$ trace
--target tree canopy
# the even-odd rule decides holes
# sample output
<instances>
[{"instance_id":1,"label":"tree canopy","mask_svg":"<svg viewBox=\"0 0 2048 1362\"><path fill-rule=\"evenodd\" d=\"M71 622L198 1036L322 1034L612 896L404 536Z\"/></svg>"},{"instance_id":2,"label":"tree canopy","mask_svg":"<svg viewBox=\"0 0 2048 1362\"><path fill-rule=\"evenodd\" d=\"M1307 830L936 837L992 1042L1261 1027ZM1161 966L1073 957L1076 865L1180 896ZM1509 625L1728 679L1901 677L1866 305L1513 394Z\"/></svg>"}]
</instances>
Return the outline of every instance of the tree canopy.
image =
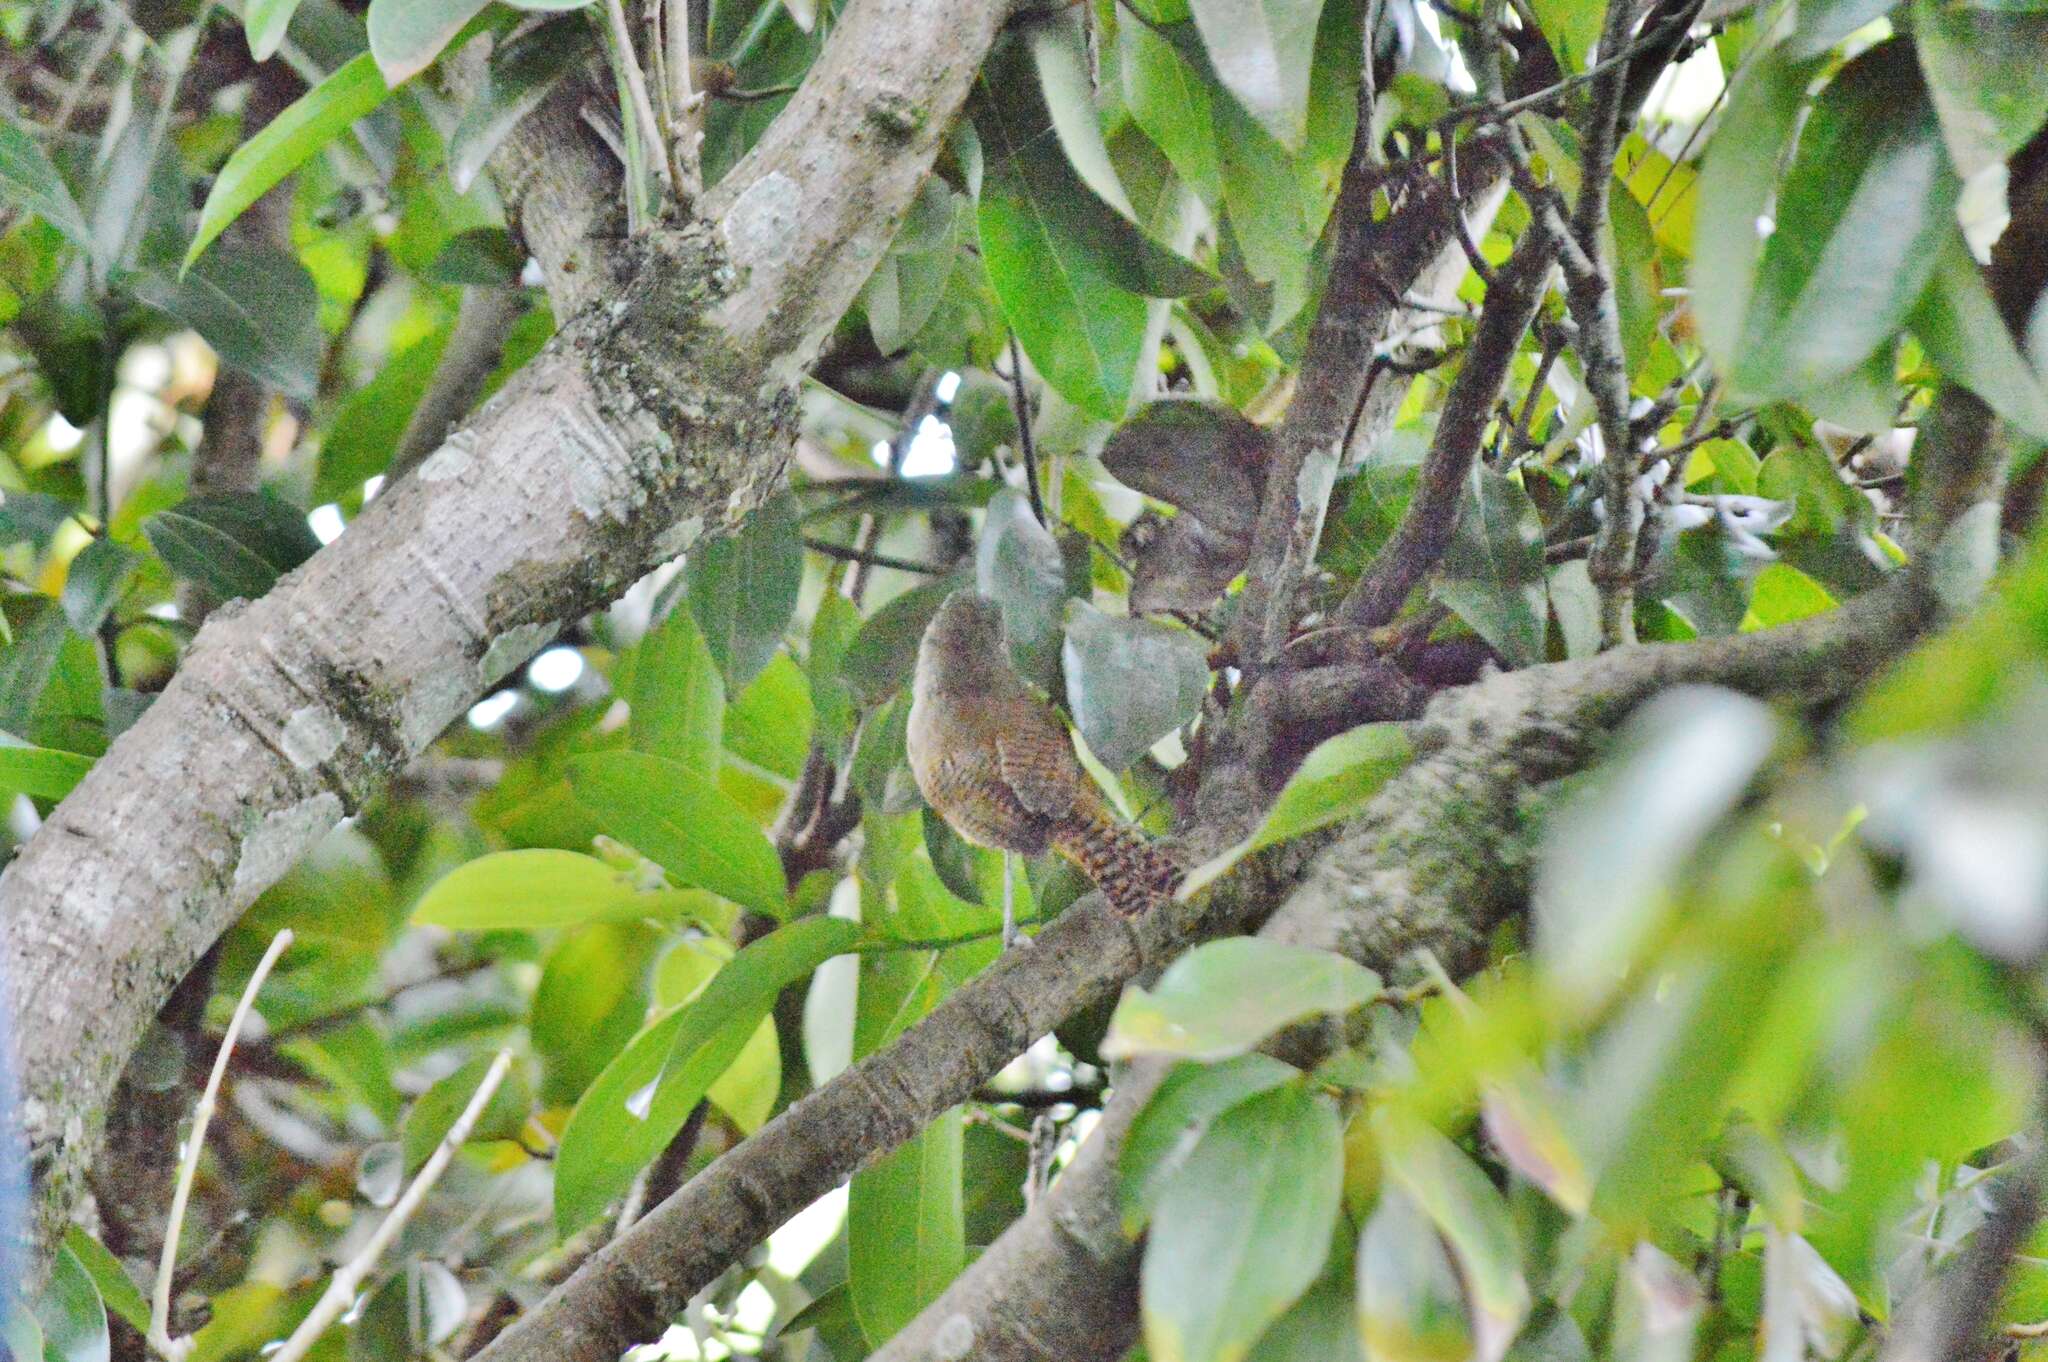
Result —
<instances>
[{"instance_id":1,"label":"tree canopy","mask_svg":"<svg viewBox=\"0 0 2048 1362\"><path fill-rule=\"evenodd\" d=\"M1236 1362L2033 1357L2048 1333L2042 1110L2048 1049L2048 544L2038 529L2048 418L2048 7L2031 0L212 0L0 0L0 1022L0 1346L19 1359L591 1359L1079 1359ZM961 589L998 603L1014 668L1061 712L1105 797L1186 869L1175 901L1127 920L1065 862L973 846L924 803L905 757L910 680L925 625Z\"/></svg>"}]
</instances>

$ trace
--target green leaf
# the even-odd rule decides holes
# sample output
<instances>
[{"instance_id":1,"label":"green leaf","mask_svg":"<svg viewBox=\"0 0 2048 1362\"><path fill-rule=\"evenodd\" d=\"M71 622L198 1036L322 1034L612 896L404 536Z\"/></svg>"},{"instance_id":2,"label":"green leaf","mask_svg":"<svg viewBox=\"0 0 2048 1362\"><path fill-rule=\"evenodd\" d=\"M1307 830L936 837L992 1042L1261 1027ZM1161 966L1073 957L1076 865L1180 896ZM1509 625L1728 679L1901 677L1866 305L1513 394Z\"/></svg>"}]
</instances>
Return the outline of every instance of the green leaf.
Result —
<instances>
[{"instance_id":1,"label":"green leaf","mask_svg":"<svg viewBox=\"0 0 2048 1362\"><path fill-rule=\"evenodd\" d=\"M1718 354L1742 400L1794 395L1851 372L1900 328L1932 273L1960 191L1909 42L1894 40L1873 48L1845 67L1819 96L1775 208L1775 225L1756 268L1737 347ZM1701 271L1695 275L1711 290L1725 282ZM1703 200L1713 186L1701 184Z\"/></svg>"},{"instance_id":2,"label":"green leaf","mask_svg":"<svg viewBox=\"0 0 2048 1362\"><path fill-rule=\"evenodd\" d=\"M1824 56L1845 38L1896 8L1900 0L1806 0L1798 6L1793 30L1773 52L1764 54L1766 61L1776 54L1800 63Z\"/></svg>"},{"instance_id":3,"label":"green leaf","mask_svg":"<svg viewBox=\"0 0 2048 1362\"><path fill-rule=\"evenodd\" d=\"M407 1177L416 1173L448 1134L473 1097L495 1059L491 1054L478 1055L435 1083L416 1100L403 1121L400 1136ZM468 1141L513 1140L519 1136L531 1112L534 1100L516 1064L507 1072L469 1133Z\"/></svg>"},{"instance_id":4,"label":"green leaf","mask_svg":"<svg viewBox=\"0 0 2048 1362\"><path fill-rule=\"evenodd\" d=\"M43 1362L109 1362L110 1344L105 1308L92 1278L70 1247L58 1248L49 1279L33 1309L44 1336Z\"/></svg>"},{"instance_id":5,"label":"green leaf","mask_svg":"<svg viewBox=\"0 0 2048 1362\"><path fill-rule=\"evenodd\" d=\"M1731 692L1696 688L1674 691L1652 702L1629 722L1622 749L1556 817L1531 899L1538 950L1561 996L1590 1015L1621 984L1637 953L1669 912L1667 891L1700 838L1744 791L1776 741L1776 725L1766 705Z\"/></svg>"},{"instance_id":6,"label":"green leaf","mask_svg":"<svg viewBox=\"0 0 2048 1362\"><path fill-rule=\"evenodd\" d=\"M1345 1013L1373 1002L1382 993L1381 980L1372 971L1331 952L1250 937L1206 943L1173 961L1152 990L1132 984L1119 1002L1100 1050L1105 1059L1126 1059L1145 1053L1211 1060L1244 1054L1281 1029L1313 1016Z\"/></svg>"},{"instance_id":7,"label":"green leaf","mask_svg":"<svg viewBox=\"0 0 2048 1362\"><path fill-rule=\"evenodd\" d=\"M1311 1288L1264 1332L1248 1357L1248 1362L1328 1362L1332 1359L1356 1359L1365 1357L1354 1310L1354 1268L1349 1243L1340 1235L1337 1249Z\"/></svg>"},{"instance_id":8,"label":"green leaf","mask_svg":"<svg viewBox=\"0 0 2048 1362\"><path fill-rule=\"evenodd\" d=\"M137 1331L147 1334L150 1309L147 1299L116 1257L80 1226L72 1225L66 1232L63 1248L73 1256L94 1285L105 1305Z\"/></svg>"},{"instance_id":9,"label":"green leaf","mask_svg":"<svg viewBox=\"0 0 2048 1362\"><path fill-rule=\"evenodd\" d=\"M813 710L804 673L786 653L780 653L727 707L724 719L725 750L764 770L791 781L799 778L808 754Z\"/></svg>"},{"instance_id":10,"label":"green leaf","mask_svg":"<svg viewBox=\"0 0 2048 1362\"><path fill-rule=\"evenodd\" d=\"M2048 383L2014 342L1959 232L1951 230L1939 250L1934 275L1908 323L1930 359L1946 373L1978 395L1996 412L2037 439L2048 439Z\"/></svg>"},{"instance_id":11,"label":"green leaf","mask_svg":"<svg viewBox=\"0 0 2048 1362\"><path fill-rule=\"evenodd\" d=\"M1006 487L990 498L976 554L976 590L1000 605L1011 660L1025 677L1048 688L1059 667L1064 607L1069 591L1064 558L1051 532L1038 521L1025 494Z\"/></svg>"},{"instance_id":12,"label":"green leaf","mask_svg":"<svg viewBox=\"0 0 2048 1362\"><path fill-rule=\"evenodd\" d=\"M771 1113L780 1089L780 1051L775 1020L764 1016L736 1056L706 1090L705 1098L729 1117L745 1134L752 1134ZM654 999L657 1008L670 1009L695 1000L736 954L725 940L710 938L684 938L663 957L656 968Z\"/></svg>"},{"instance_id":13,"label":"green leaf","mask_svg":"<svg viewBox=\"0 0 2048 1362\"><path fill-rule=\"evenodd\" d=\"M1413 755L1405 725L1393 722L1360 726L1325 740L1312 751L1289 781L1257 830L1246 840L1197 867L1185 877L1180 895L1188 898L1220 877L1246 855L1356 814L1364 808L1390 778L1408 764Z\"/></svg>"},{"instance_id":14,"label":"green leaf","mask_svg":"<svg viewBox=\"0 0 2048 1362\"><path fill-rule=\"evenodd\" d=\"M287 34L291 20L302 0L249 0L243 11L243 24L252 57L259 62L267 61L276 54Z\"/></svg>"},{"instance_id":15,"label":"green leaf","mask_svg":"<svg viewBox=\"0 0 2048 1362\"><path fill-rule=\"evenodd\" d=\"M1695 192L1689 198L1697 206L1690 271L1691 301L1703 343L1725 370L1737 363L1754 289L1753 277L1764 245L1758 226L1777 191L1777 169L1782 151L1797 126L1807 87L1820 67L1818 60L1795 62L1774 50L1760 56L1747 74L1736 80L1728 96L1728 107L1709 144Z\"/></svg>"},{"instance_id":16,"label":"green leaf","mask_svg":"<svg viewBox=\"0 0 2048 1362\"><path fill-rule=\"evenodd\" d=\"M1113 420L1123 414L1142 347L1149 308L1141 296L1177 297L1208 285L1211 277L1153 242L1085 185L1061 151L1026 43L1010 40L996 49L977 84L970 104L986 157L977 218L987 276L1019 341L1048 383L1091 415Z\"/></svg>"},{"instance_id":17,"label":"green leaf","mask_svg":"<svg viewBox=\"0 0 2048 1362\"><path fill-rule=\"evenodd\" d=\"M870 1345L878 1346L896 1334L944 1290L965 1264L965 1242L962 1186L963 1112L956 1106L875 1165L853 1175L847 1211L848 1283L855 1315Z\"/></svg>"},{"instance_id":18,"label":"green leaf","mask_svg":"<svg viewBox=\"0 0 2048 1362\"><path fill-rule=\"evenodd\" d=\"M2048 66L2040 58L2048 48L2048 14L1993 11L1914 0L1912 30L1915 48L1950 156L1964 180L2003 163L2028 142L2048 117Z\"/></svg>"},{"instance_id":19,"label":"green leaf","mask_svg":"<svg viewBox=\"0 0 2048 1362\"><path fill-rule=\"evenodd\" d=\"M221 599L261 597L283 575L308 560L320 546L299 509L258 492L196 496L149 517L143 524L144 535L173 572L199 583Z\"/></svg>"},{"instance_id":20,"label":"green leaf","mask_svg":"<svg viewBox=\"0 0 2048 1362\"><path fill-rule=\"evenodd\" d=\"M875 705L900 691L910 680L923 632L947 597L965 583L956 574L914 587L889 601L864 622L847 649L840 672L865 704Z\"/></svg>"},{"instance_id":21,"label":"green leaf","mask_svg":"<svg viewBox=\"0 0 2048 1362\"><path fill-rule=\"evenodd\" d=\"M390 93L371 53L363 53L345 64L289 106L233 153L217 176L201 211L198 227L183 260L188 269L231 221L360 117L376 109Z\"/></svg>"},{"instance_id":22,"label":"green leaf","mask_svg":"<svg viewBox=\"0 0 2048 1362\"><path fill-rule=\"evenodd\" d=\"M533 1046L545 1064L540 1100L551 1107L573 1102L638 1031L646 1015L650 994L648 971L663 936L640 923L607 923L590 926L563 937L547 955L533 998L529 1028Z\"/></svg>"},{"instance_id":23,"label":"green leaf","mask_svg":"<svg viewBox=\"0 0 2048 1362\"><path fill-rule=\"evenodd\" d=\"M23 794L54 800L63 798L87 774L94 762L94 758L73 752L9 743L0 746L0 791Z\"/></svg>"},{"instance_id":24,"label":"green leaf","mask_svg":"<svg viewBox=\"0 0 2048 1362\"><path fill-rule=\"evenodd\" d=\"M1211 119L1211 86L1179 56L1171 44L1141 21L1118 25L1122 84L1132 117L1165 155L1183 181L1213 210L1222 199L1221 170Z\"/></svg>"},{"instance_id":25,"label":"green leaf","mask_svg":"<svg viewBox=\"0 0 2048 1362\"><path fill-rule=\"evenodd\" d=\"M628 702L630 711L629 738L637 750L679 763L710 779L716 777L722 753L725 691L717 665L689 609L675 609L643 638L635 659Z\"/></svg>"},{"instance_id":26,"label":"green leaf","mask_svg":"<svg viewBox=\"0 0 2048 1362\"><path fill-rule=\"evenodd\" d=\"M1253 1053L1211 1064L1181 1063L1174 1067L1132 1122L1119 1152L1120 1200L1125 1231L1134 1237L1142 1231L1159 1199L1215 1118L1247 1098L1299 1077L1299 1070L1267 1055Z\"/></svg>"},{"instance_id":27,"label":"green leaf","mask_svg":"<svg viewBox=\"0 0 2048 1362\"><path fill-rule=\"evenodd\" d=\"M438 368L454 325L451 320L387 360L369 382L349 396L334 416L321 448L313 495L315 502L335 501L354 493L371 477L384 473L412 416Z\"/></svg>"},{"instance_id":28,"label":"green leaf","mask_svg":"<svg viewBox=\"0 0 2048 1362\"><path fill-rule=\"evenodd\" d=\"M504 43L491 56L484 83L466 105L449 139L448 162L450 178L457 191L466 193L506 135L540 104L557 79L583 61L595 45L595 29L581 15L569 15L546 22Z\"/></svg>"},{"instance_id":29,"label":"green leaf","mask_svg":"<svg viewBox=\"0 0 2048 1362\"><path fill-rule=\"evenodd\" d=\"M735 534L700 540L689 552L684 572L689 606L722 673L728 694L740 693L774 655L795 608L804 573L798 507L793 495L784 491L753 512Z\"/></svg>"},{"instance_id":30,"label":"green leaf","mask_svg":"<svg viewBox=\"0 0 2048 1362\"><path fill-rule=\"evenodd\" d=\"M1833 610L1838 602L1821 584L1788 563L1777 562L1769 565L1760 573L1752 585L1748 611L1741 625L1743 632L1772 628Z\"/></svg>"},{"instance_id":31,"label":"green leaf","mask_svg":"<svg viewBox=\"0 0 2048 1362\"><path fill-rule=\"evenodd\" d=\"M1471 1325L1456 1268L1440 1235L1415 1202L1397 1185L1384 1188L1360 1236L1356 1265L1356 1306L1360 1335L1370 1357L1395 1362L1446 1362L1474 1357Z\"/></svg>"},{"instance_id":32,"label":"green leaf","mask_svg":"<svg viewBox=\"0 0 2048 1362\"><path fill-rule=\"evenodd\" d=\"M54 165L14 114L0 118L0 202L9 202L40 218L90 254L95 250L92 232L79 207Z\"/></svg>"},{"instance_id":33,"label":"green leaf","mask_svg":"<svg viewBox=\"0 0 2048 1362\"><path fill-rule=\"evenodd\" d=\"M1193 17L1219 81L1274 139L1291 153L1300 151L1306 138L1310 76L1323 0L1189 0Z\"/></svg>"},{"instance_id":34,"label":"green leaf","mask_svg":"<svg viewBox=\"0 0 2048 1362\"><path fill-rule=\"evenodd\" d=\"M1543 662L1548 608L1543 525L1535 506L1521 485L1487 463L1475 462L1466 483L1452 542L1446 553L1434 594L1516 668Z\"/></svg>"},{"instance_id":35,"label":"green leaf","mask_svg":"<svg viewBox=\"0 0 2048 1362\"><path fill-rule=\"evenodd\" d=\"M815 717L816 735L834 758L842 754L852 737L857 715L853 694L843 674L846 657L862 624L857 606L836 591L826 591L821 597L815 609L806 666Z\"/></svg>"},{"instance_id":36,"label":"green leaf","mask_svg":"<svg viewBox=\"0 0 2048 1362\"><path fill-rule=\"evenodd\" d=\"M926 179L890 249L863 288L861 299L877 347L883 354L894 354L910 346L940 305L957 264L957 250L970 209L938 176Z\"/></svg>"},{"instance_id":37,"label":"green leaf","mask_svg":"<svg viewBox=\"0 0 2048 1362\"><path fill-rule=\"evenodd\" d=\"M1406 1193L1437 1228L1457 1264L1469 1303L1477 1357L1487 1362L1500 1360L1528 1316L1532 1297L1522 1268L1518 1234L1508 1207L1485 1173L1451 1142L1433 1128L1389 1105L1374 1110L1374 1129L1382 1147L1386 1179Z\"/></svg>"},{"instance_id":38,"label":"green leaf","mask_svg":"<svg viewBox=\"0 0 2048 1362\"><path fill-rule=\"evenodd\" d=\"M1532 0L1532 8L1541 30L1552 49L1563 72L1572 75L1586 71L1590 54L1597 45L1603 25L1605 7L1596 0Z\"/></svg>"},{"instance_id":39,"label":"green leaf","mask_svg":"<svg viewBox=\"0 0 2048 1362\"><path fill-rule=\"evenodd\" d=\"M504 227L486 226L468 229L451 236L442 246L426 269L425 277L436 282L467 286L505 287L518 284L527 256Z\"/></svg>"},{"instance_id":40,"label":"green leaf","mask_svg":"<svg viewBox=\"0 0 2048 1362\"><path fill-rule=\"evenodd\" d=\"M94 539L75 555L68 567L60 600L66 617L77 632L89 637L94 635L116 603L132 571L141 560L142 556L107 537Z\"/></svg>"},{"instance_id":41,"label":"green leaf","mask_svg":"<svg viewBox=\"0 0 2048 1362\"><path fill-rule=\"evenodd\" d=\"M823 961L850 948L860 935L859 924L836 918L814 917L783 927L748 946L714 976L695 1000L657 1019L614 1059L583 1094L563 1131L555 1172L555 1207L557 1226L566 1234L580 1228L626 1190L636 1173L663 1150L713 1083L738 1057L783 988L807 975Z\"/></svg>"},{"instance_id":42,"label":"green leaf","mask_svg":"<svg viewBox=\"0 0 2048 1362\"><path fill-rule=\"evenodd\" d=\"M779 919L789 911L781 866L775 850L761 830L705 774L669 760L637 752L612 752L572 758L568 765L569 782L575 795L612 833L658 863L682 884L706 889L744 907Z\"/></svg>"},{"instance_id":43,"label":"green leaf","mask_svg":"<svg viewBox=\"0 0 2048 1362\"><path fill-rule=\"evenodd\" d=\"M1240 1362L1263 1331L1314 1283L1328 1255L1341 1204L1341 1131L1331 1102L1290 1084L1252 1096L1218 1116L1159 1199L1142 1264L1141 1293L1146 1347L1157 1362Z\"/></svg>"},{"instance_id":44,"label":"green leaf","mask_svg":"<svg viewBox=\"0 0 2048 1362\"><path fill-rule=\"evenodd\" d=\"M371 0L366 19L370 50L387 85L394 88L430 65L471 19L484 9L489 0Z\"/></svg>"},{"instance_id":45,"label":"green leaf","mask_svg":"<svg viewBox=\"0 0 2048 1362\"><path fill-rule=\"evenodd\" d=\"M272 385L299 401L310 401L316 389L326 342L319 323L319 297L311 276L292 253L265 245L231 240L179 274L150 270L129 277L125 287L140 301L198 332L226 363Z\"/></svg>"},{"instance_id":46,"label":"green leaf","mask_svg":"<svg viewBox=\"0 0 2048 1362\"><path fill-rule=\"evenodd\" d=\"M1077 727L1095 756L1111 771L1121 771L1159 740L1199 714L1208 685L1207 645L1191 632L1146 620L1110 617L1081 600L1069 602L1062 660L1068 701Z\"/></svg>"},{"instance_id":47,"label":"green leaf","mask_svg":"<svg viewBox=\"0 0 2048 1362\"><path fill-rule=\"evenodd\" d=\"M729 924L731 912L693 892L648 889L632 875L589 855L537 847L484 855L446 874L421 897L411 916L414 922L467 931L534 930L599 922L668 921L689 920L719 931Z\"/></svg>"}]
</instances>

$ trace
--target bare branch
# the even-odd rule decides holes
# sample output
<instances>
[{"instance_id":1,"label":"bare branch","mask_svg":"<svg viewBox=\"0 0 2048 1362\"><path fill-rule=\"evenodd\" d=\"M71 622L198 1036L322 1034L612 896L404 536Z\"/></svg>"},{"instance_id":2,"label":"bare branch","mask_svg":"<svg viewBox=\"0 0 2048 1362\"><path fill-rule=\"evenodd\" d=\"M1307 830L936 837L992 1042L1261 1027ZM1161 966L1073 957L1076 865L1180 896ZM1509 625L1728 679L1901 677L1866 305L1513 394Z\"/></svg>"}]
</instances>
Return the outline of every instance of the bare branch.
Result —
<instances>
[{"instance_id":1,"label":"bare branch","mask_svg":"<svg viewBox=\"0 0 2048 1362\"><path fill-rule=\"evenodd\" d=\"M1557 238L1540 217L1527 229L1515 252L1490 285L1476 334L1448 394L1417 489L1396 531L1339 610L1338 619L1353 627L1375 628L1396 616L1412 588L1436 565L1451 542L1463 493L1523 336L1535 319L1557 250Z\"/></svg>"}]
</instances>

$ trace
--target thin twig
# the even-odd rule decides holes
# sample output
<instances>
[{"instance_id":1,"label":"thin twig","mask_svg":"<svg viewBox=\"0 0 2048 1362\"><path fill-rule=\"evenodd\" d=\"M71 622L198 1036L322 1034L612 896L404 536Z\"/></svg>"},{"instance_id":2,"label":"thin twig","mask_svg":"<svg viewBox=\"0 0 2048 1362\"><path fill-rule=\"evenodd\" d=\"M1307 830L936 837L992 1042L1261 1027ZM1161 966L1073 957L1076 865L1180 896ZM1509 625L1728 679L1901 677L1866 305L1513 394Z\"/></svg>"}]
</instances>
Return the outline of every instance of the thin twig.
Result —
<instances>
[{"instance_id":1,"label":"thin twig","mask_svg":"<svg viewBox=\"0 0 2048 1362\"><path fill-rule=\"evenodd\" d=\"M952 570L946 566L891 556L836 543L811 536L805 536L803 542L806 547L829 557L848 562L934 576L942 576Z\"/></svg>"},{"instance_id":2,"label":"thin twig","mask_svg":"<svg viewBox=\"0 0 2048 1362\"><path fill-rule=\"evenodd\" d=\"M1035 446L1032 434L1029 405L1025 390L1021 349L1014 333L1009 338L1012 397L1019 433L1019 448L1025 466L1028 497L1035 517L1042 526L1048 526L1048 518L1040 493Z\"/></svg>"},{"instance_id":3,"label":"thin twig","mask_svg":"<svg viewBox=\"0 0 2048 1362\"><path fill-rule=\"evenodd\" d=\"M606 0L605 8L614 43L617 49L621 77L627 89L634 115L640 127L642 141L652 155L658 172L671 195L678 194L678 183L670 162L669 150L654 109L620 0Z\"/></svg>"},{"instance_id":4,"label":"thin twig","mask_svg":"<svg viewBox=\"0 0 2048 1362\"><path fill-rule=\"evenodd\" d=\"M501 1049L462 1112L407 1189L358 1254L336 1270L318 1301L282 1346L270 1356L270 1362L300 1362L328 1327L352 1304L363 1281L420 1206L474 1126L506 1074L512 1059L511 1051Z\"/></svg>"},{"instance_id":5,"label":"thin twig","mask_svg":"<svg viewBox=\"0 0 2048 1362\"><path fill-rule=\"evenodd\" d=\"M196 1107L174 1190L152 1300L148 1338L152 1348L171 1362L181 1362L194 1348L191 1337L172 1338L169 1333L170 1301L180 1237L208 1126L216 1106L218 1094L242 1028L257 995L279 957L295 938L292 929L280 929L251 975L226 1030L207 1083Z\"/></svg>"}]
</instances>

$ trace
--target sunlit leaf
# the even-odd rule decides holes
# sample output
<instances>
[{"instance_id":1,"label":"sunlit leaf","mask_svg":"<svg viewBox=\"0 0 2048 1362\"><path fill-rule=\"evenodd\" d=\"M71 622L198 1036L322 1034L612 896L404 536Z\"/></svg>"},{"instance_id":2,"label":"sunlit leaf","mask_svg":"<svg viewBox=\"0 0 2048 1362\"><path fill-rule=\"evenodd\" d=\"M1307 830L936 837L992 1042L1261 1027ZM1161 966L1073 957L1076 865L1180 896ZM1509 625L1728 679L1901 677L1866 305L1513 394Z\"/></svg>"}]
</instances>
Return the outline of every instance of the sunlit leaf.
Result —
<instances>
[{"instance_id":1,"label":"sunlit leaf","mask_svg":"<svg viewBox=\"0 0 2048 1362\"><path fill-rule=\"evenodd\" d=\"M1118 1007L1100 1051L1106 1058L1123 1059L1145 1053L1214 1060L1246 1053L1279 1029L1313 1016L1346 1012L1374 1001L1382 991L1377 974L1333 953L1246 936L1204 944L1175 960L1152 989L1130 985Z\"/></svg>"},{"instance_id":2,"label":"sunlit leaf","mask_svg":"<svg viewBox=\"0 0 2048 1362\"><path fill-rule=\"evenodd\" d=\"M781 865L766 835L705 774L667 759L636 752L613 752L573 758L568 765L571 788L612 833L658 863L681 883L709 890L746 908L778 918L789 911Z\"/></svg>"}]
</instances>

